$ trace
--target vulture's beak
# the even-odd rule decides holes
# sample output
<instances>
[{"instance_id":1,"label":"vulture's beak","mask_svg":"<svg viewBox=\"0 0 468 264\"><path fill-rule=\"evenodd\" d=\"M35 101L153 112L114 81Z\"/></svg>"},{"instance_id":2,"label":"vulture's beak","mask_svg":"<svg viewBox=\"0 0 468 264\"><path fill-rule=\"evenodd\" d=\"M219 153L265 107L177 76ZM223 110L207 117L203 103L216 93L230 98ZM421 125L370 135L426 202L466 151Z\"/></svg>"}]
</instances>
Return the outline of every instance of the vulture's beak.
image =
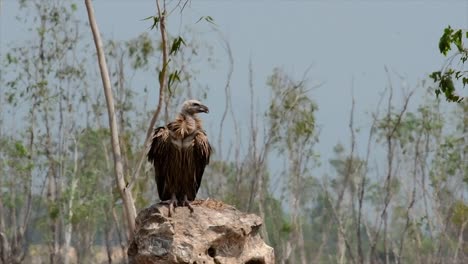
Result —
<instances>
[{"instance_id":1,"label":"vulture's beak","mask_svg":"<svg viewBox=\"0 0 468 264\"><path fill-rule=\"evenodd\" d=\"M198 111L200 112L209 113L209 111L208 107L204 105L200 105Z\"/></svg>"}]
</instances>

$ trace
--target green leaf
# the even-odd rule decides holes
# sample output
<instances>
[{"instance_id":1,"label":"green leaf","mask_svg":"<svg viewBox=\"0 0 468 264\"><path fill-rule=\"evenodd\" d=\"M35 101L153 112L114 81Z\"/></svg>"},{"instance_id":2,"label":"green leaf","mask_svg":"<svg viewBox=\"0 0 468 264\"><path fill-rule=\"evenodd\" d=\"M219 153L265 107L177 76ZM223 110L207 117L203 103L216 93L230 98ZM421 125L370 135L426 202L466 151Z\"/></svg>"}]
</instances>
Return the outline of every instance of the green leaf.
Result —
<instances>
[{"instance_id":1,"label":"green leaf","mask_svg":"<svg viewBox=\"0 0 468 264\"><path fill-rule=\"evenodd\" d=\"M434 80L434 82L438 82L436 81L440 80L441 76L441 72L440 71L436 71L432 73L428 76Z\"/></svg>"},{"instance_id":2,"label":"green leaf","mask_svg":"<svg viewBox=\"0 0 468 264\"><path fill-rule=\"evenodd\" d=\"M205 20L205 21L214 25L216 25L216 22L215 24L214 19L210 16L203 16L199 18L195 24L201 21L201 20Z\"/></svg>"},{"instance_id":3,"label":"green leaf","mask_svg":"<svg viewBox=\"0 0 468 264\"><path fill-rule=\"evenodd\" d=\"M162 71L159 71L158 77L159 79L160 84L162 81L163 76Z\"/></svg>"},{"instance_id":4,"label":"green leaf","mask_svg":"<svg viewBox=\"0 0 468 264\"><path fill-rule=\"evenodd\" d=\"M466 53L464 53L466 54L462 56L460 60L463 62L461 63L465 63L468 59L468 57Z\"/></svg>"},{"instance_id":5,"label":"green leaf","mask_svg":"<svg viewBox=\"0 0 468 264\"><path fill-rule=\"evenodd\" d=\"M26 149L23 144L19 141L16 141L15 144L15 148L16 152L19 157L23 157L27 156L27 152L28 153Z\"/></svg>"},{"instance_id":6,"label":"green leaf","mask_svg":"<svg viewBox=\"0 0 468 264\"><path fill-rule=\"evenodd\" d=\"M215 24L214 21L214 20L211 16L207 16L206 15L205 20L210 23Z\"/></svg>"},{"instance_id":7,"label":"green leaf","mask_svg":"<svg viewBox=\"0 0 468 264\"><path fill-rule=\"evenodd\" d=\"M182 37L178 36L173 42L171 46L171 49L169 55L175 54L180 50L180 46L183 44L185 47L186 45L186 44Z\"/></svg>"},{"instance_id":8,"label":"green leaf","mask_svg":"<svg viewBox=\"0 0 468 264\"><path fill-rule=\"evenodd\" d=\"M444 94L445 96L447 101L455 102L459 102L463 100L463 98L455 94L455 89L451 74L446 73L442 78L440 81L439 85L440 89Z\"/></svg>"},{"instance_id":9,"label":"green leaf","mask_svg":"<svg viewBox=\"0 0 468 264\"><path fill-rule=\"evenodd\" d=\"M453 34L452 35L452 41L456 46L459 52L463 52L462 37L462 30L460 29Z\"/></svg>"},{"instance_id":10,"label":"green leaf","mask_svg":"<svg viewBox=\"0 0 468 264\"><path fill-rule=\"evenodd\" d=\"M169 93L172 94L172 92L171 88L173 84L177 81L178 82L180 82L180 78L179 74L182 72L175 70L177 71L175 71L169 75L168 86Z\"/></svg>"},{"instance_id":11,"label":"green leaf","mask_svg":"<svg viewBox=\"0 0 468 264\"><path fill-rule=\"evenodd\" d=\"M160 20L160 18L155 16L153 18L153 26L152 24L151 29L154 29L156 26L156 29Z\"/></svg>"},{"instance_id":12,"label":"green leaf","mask_svg":"<svg viewBox=\"0 0 468 264\"><path fill-rule=\"evenodd\" d=\"M11 63L15 64L19 62L18 61L17 58L13 56L9 53L7 53L7 63L9 64L13 64Z\"/></svg>"},{"instance_id":13,"label":"green leaf","mask_svg":"<svg viewBox=\"0 0 468 264\"><path fill-rule=\"evenodd\" d=\"M453 29L449 26L443 30L445 31L444 32L439 41L439 49L442 54L446 56L448 52L451 48L450 46L452 42L452 38L451 36L453 32Z\"/></svg>"},{"instance_id":14,"label":"green leaf","mask_svg":"<svg viewBox=\"0 0 468 264\"><path fill-rule=\"evenodd\" d=\"M153 19L153 23L151 27L150 26L151 31L152 29L157 28L159 21L160 23L160 18L157 16L150 16L148 17L147 17L143 19L142 20L142 21L146 20Z\"/></svg>"},{"instance_id":15,"label":"green leaf","mask_svg":"<svg viewBox=\"0 0 468 264\"><path fill-rule=\"evenodd\" d=\"M463 77L462 80L463 86L467 85L468 83L468 77Z\"/></svg>"},{"instance_id":16,"label":"green leaf","mask_svg":"<svg viewBox=\"0 0 468 264\"><path fill-rule=\"evenodd\" d=\"M49 217L52 219L56 219L59 215L60 211L57 205L51 205L49 209Z\"/></svg>"},{"instance_id":17,"label":"green leaf","mask_svg":"<svg viewBox=\"0 0 468 264\"><path fill-rule=\"evenodd\" d=\"M9 94L7 98L7 102L10 104L14 101L15 97L15 94L11 93L12 94Z\"/></svg>"}]
</instances>

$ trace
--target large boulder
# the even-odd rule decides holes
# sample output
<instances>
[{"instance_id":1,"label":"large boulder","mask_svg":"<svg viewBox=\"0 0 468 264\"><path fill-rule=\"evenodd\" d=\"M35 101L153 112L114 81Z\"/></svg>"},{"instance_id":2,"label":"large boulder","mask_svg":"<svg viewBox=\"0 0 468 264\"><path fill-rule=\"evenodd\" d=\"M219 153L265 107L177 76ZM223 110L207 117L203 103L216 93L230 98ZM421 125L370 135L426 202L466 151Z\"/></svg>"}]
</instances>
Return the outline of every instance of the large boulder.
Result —
<instances>
[{"instance_id":1,"label":"large boulder","mask_svg":"<svg viewBox=\"0 0 468 264\"><path fill-rule=\"evenodd\" d=\"M240 212L233 207L218 201L207 199L209 200L198 200L191 203L195 211L191 213L188 207L177 207L169 218L167 205L155 204L140 211L136 220L136 232L128 250L129 261L133 264L179 263L196 264L235 264L239 263L246 264L274 264L274 249L265 244L260 235L259 230L262 224L262 219L257 215Z\"/></svg>"}]
</instances>

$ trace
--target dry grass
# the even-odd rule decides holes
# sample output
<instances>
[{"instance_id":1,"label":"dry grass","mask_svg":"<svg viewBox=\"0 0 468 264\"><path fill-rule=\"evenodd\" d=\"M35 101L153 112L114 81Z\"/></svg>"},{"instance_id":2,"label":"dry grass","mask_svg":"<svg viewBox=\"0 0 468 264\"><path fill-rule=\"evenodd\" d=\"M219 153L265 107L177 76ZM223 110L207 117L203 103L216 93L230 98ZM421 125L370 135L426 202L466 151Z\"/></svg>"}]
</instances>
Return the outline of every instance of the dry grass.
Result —
<instances>
[{"instance_id":1,"label":"dry grass","mask_svg":"<svg viewBox=\"0 0 468 264\"><path fill-rule=\"evenodd\" d=\"M224 203L224 202L218 200L210 199L212 198L208 198L204 200L202 199L198 199L192 202L191 205L195 206L199 206L217 210L222 209L236 209L232 206Z\"/></svg>"}]
</instances>

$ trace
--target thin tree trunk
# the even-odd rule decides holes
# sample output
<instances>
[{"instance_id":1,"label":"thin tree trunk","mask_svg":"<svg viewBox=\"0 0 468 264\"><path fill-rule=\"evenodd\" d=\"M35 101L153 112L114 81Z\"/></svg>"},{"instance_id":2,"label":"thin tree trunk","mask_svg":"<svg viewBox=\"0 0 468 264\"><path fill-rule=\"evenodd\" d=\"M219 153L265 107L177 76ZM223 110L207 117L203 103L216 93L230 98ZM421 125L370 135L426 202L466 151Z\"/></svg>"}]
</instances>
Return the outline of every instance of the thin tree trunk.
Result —
<instances>
[{"instance_id":1,"label":"thin tree trunk","mask_svg":"<svg viewBox=\"0 0 468 264\"><path fill-rule=\"evenodd\" d=\"M63 255L63 262L64 264L68 264L70 262L69 255L70 250L71 240L73 229L73 227L71 222L73 215L73 198L76 188L78 181L77 179L72 179L72 183L69 202L68 205L68 210L67 221L65 225L64 232L64 249L62 253Z\"/></svg>"},{"instance_id":2,"label":"thin tree trunk","mask_svg":"<svg viewBox=\"0 0 468 264\"><path fill-rule=\"evenodd\" d=\"M338 257L337 261L339 264L343 264L345 263L346 249L344 238L343 234L339 232L337 234L338 238L337 240L338 254L337 258Z\"/></svg>"},{"instance_id":3,"label":"thin tree trunk","mask_svg":"<svg viewBox=\"0 0 468 264\"><path fill-rule=\"evenodd\" d=\"M115 177L118 188L120 192L127 218L128 229L127 231L130 238L133 237L135 226L136 210L131 191L127 188L124 176L118 130L110 79L106 61L103 50L103 46L99 30L95 19L93 7L90 0L85 0L85 4L87 9L90 26L92 31L98 57L98 61L102 79L104 91L106 99L108 112L110 131L111 129L111 139L114 157L114 161Z\"/></svg>"},{"instance_id":4,"label":"thin tree trunk","mask_svg":"<svg viewBox=\"0 0 468 264\"><path fill-rule=\"evenodd\" d=\"M73 215L73 199L78 182L78 179L76 179L78 168L78 144L75 139L74 158L74 168L71 181L73 183L71 184L70 197L68 203L68 211L67 220L65 224L64 232L64 252L62 252L63 256L63 263L66 264L70 263L69 255L71 240L72 233L73 229L72 222L71 222Z\"/></svg>"},{"instance_id":5,"label":"thin tree trunk","mask_svg":"<svg viewBox=\"0 0 468 264\"><path fill-rule=\"evenodd\" d=\"M462 256L464 256L464 252L463 248L464 240L463 235L464 237L464 231L468 222L468 220L462 223L460 228L457 246L455 251L453 259L453 263L460 263L466 258L462 257L461 257L459 261L459 252L461 248L462 250Z\"/></svg>"},{"instance_id":6,"label":"thin tree trunk","mask_svg":"<svg viewBox=\"0 0 468 264\"><path fill-rule=\"evenodd\" d=\"M112 251L113 253L111 242L112 240L113 226L111 223L105 224L104 237L106 248L108 263L111 264L112 264L113 260L112 259ZM110 223L110 218L109 212L113 209L103 207L103 209L106 213L106 217Z\"/></svg>"},{"instance_id":7,"label":"thin tree trunk","mask_svg":"<svg viewBox=\"0 0 468 264\"><path fill-rule=\"evenodd\" d=\"M49 211L49 226L51 233L52 240L50 241L49 254L49 260L51 264L57 263L59 260L60 247L59 240L59 210L57 192L57 177L56 172L55 161L53 155L53 149L51 139L52 138L50 129L49 120L49 114L47 106L45 106L45 111L44 115L46 131L46 139L45 148L46 156L48 160L49 166L47 174L47 196Z\"/></svg>"},{"instance_id":8,"label":"thin tree trunk","mask_svg":"<svg viewBox=\"0 0 468 264\"><path fill-rule=\"evenodd\" d=\"M115 209L116 208L112 208L112 215L114 223L118 237L120 246L122 251L123 261L121 262L126 263L127 263L125 245L124 240L122 237L122 232L118 222L117 213Z\"/></svg>"},{"instance_id":9,"label":"thin tree trunk","mask_svg":"<svg viewBox=\"0 0 468 264\"><path fill-rule=\"evenodd\" d=\"M300 256L301 263L303 264L307 264L307 257L305 248L305 244L303 234L302 221L299 221L299 227L298 225L299 230L298 235L298 244Z\"/></svg>"}]
</instances>

